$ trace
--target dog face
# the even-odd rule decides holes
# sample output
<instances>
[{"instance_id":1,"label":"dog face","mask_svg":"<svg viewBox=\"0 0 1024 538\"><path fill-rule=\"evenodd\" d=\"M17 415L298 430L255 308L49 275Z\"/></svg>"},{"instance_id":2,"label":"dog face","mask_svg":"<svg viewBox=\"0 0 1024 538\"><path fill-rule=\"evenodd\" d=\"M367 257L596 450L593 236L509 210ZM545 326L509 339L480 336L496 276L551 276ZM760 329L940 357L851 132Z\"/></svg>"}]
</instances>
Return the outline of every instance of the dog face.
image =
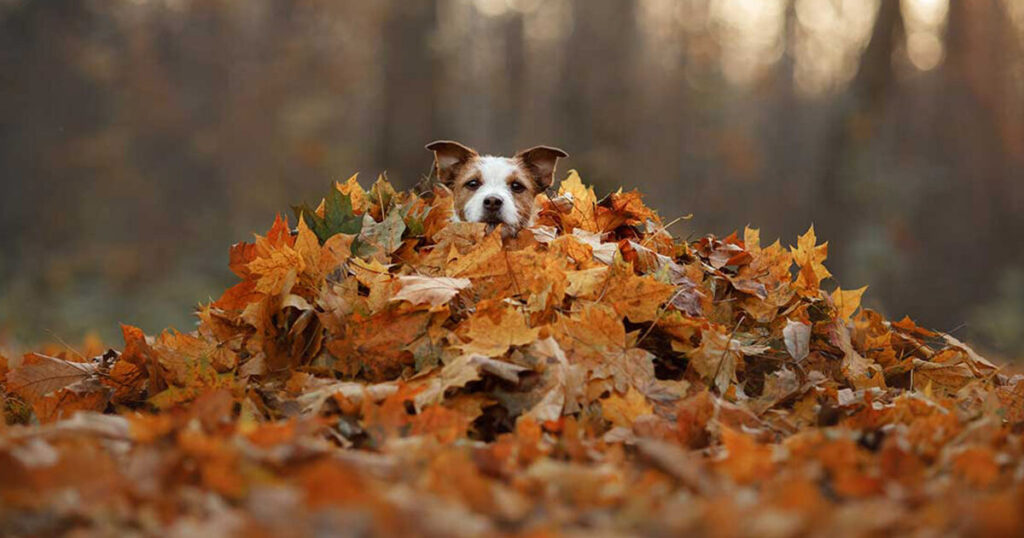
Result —
<instances>
[{"instance_id":1,"label":"dog face","mask_svg":"<svg viewBox=\"0 0 1024 538\"><path fill-rule=\"evenodd\" d=\"M484 222L488 224L488 232L501 223L504 236L515 235L519 229L530 225L534 216L534 200L536 195L550 187L558 158L567 157L566 153L560 149L540 146L521 151L513 157L481 156L474 150L456 142L448 141L436 141L425 147L434 152L437 178L453 192L456 215L459 219L472 222Z\"/></svg>"}]
</instances>

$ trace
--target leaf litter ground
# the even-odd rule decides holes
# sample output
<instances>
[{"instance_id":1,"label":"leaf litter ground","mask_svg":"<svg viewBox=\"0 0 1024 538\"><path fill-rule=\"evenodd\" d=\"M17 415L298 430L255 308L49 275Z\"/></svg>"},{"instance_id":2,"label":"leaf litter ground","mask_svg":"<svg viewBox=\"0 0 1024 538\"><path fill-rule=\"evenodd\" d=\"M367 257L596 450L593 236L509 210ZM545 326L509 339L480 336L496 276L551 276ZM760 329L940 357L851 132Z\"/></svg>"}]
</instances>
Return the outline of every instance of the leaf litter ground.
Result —
<instances>
[{"instance_id":1,"label":"leaf litter ground","mask_svg":"<svg viewBox=\"0 0 1024 538\"><path fill-rule=\"evenodd\" d=\"M319 207L296 206L297 226L279 216L266 234L230 248L229 265L240 281L198 312L198 330L150 335L126 325L122 350L36 353L2 359L6 423L0 430L0 532L6 535L399 536L706 536L1019 535L1023 528L1024 379L1002 371L955 338L858 307L864 290L825 289L827 250L811 229L792 246L763 245L757 230L688 242L675 239L637 192L614 193L600 201L573 171L553 196L540 195L537 225L506 241L480 224L451 222L452 200L442 189L422 196L396 191L383 179L365 191L354 178L334 186Z\"/></svg>"}]
</instances>

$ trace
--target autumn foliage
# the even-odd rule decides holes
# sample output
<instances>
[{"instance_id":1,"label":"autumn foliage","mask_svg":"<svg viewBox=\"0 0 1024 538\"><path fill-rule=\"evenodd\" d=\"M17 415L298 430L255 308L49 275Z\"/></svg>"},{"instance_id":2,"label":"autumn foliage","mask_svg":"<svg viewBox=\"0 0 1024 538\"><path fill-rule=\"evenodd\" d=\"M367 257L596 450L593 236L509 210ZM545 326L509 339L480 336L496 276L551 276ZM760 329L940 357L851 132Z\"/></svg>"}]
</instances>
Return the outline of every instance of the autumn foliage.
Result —
<instances>
[{"instance_id":1,"label":"autumn foliage","mask_svg":"<svg viewBox=\"0 0 1024 538\"><path fill-rule=\"evenodd\" d=\"M556 536L567 535L859 536L887 533L1008 535L1023 531L1024 378L1008 375L953 337L859 308L863 291L825 287L827 247L811 229L792 246L764 245L755 228L727 237L680 241L634 191L598 199L573 171L553 196L540 195L537 225L506 241L480 223L451 222L452 200L442 189L422 196L396 191L383 179L365 191L353 178L334 187L318 206L297 206L294 221L278 216L267 234L230 248L229 265L240 281L198 311L198 330L149 336L126 324L120 352L28 354L3 360L6 424L0 431L0 532L5 534L228 535Z\"/></svg>"}]
</instances>

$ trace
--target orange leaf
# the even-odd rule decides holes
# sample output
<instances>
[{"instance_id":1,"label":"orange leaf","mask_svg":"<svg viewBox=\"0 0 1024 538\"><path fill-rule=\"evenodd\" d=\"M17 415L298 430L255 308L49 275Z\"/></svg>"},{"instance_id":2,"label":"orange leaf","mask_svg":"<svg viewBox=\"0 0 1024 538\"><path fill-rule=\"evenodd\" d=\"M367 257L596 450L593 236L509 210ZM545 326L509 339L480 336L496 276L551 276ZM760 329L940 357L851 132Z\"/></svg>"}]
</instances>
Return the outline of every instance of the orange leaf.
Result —
<instances>
[{"instance_id":1,"label":"orange leaf","mask_svg":"<svg viewBox=\"0 0 1024 538\"><path fill-rule=\"evenodd\" d=\"M501 303L483 301L477 304L477 312L458 327L457 334L468 341L460 346L464 353L477 354L488 356L501 356L512 346L525 345L537 339L540 330L529 326L523 313L517 308Z\"/></svg>"},{"instance_id":2,"label":"orange leaf","mask_svg":"<svg viewBox=\"0 0 1024 538\"><path fill-rule=\"evenodd\" d=\"M602 415L615 426L627 428L631 428L637 417L653 414L653 408L644 396L631 386L625 396L621 396L617 393L613 393L607 398L601 400Z\"/></svg>"}]
</instances>

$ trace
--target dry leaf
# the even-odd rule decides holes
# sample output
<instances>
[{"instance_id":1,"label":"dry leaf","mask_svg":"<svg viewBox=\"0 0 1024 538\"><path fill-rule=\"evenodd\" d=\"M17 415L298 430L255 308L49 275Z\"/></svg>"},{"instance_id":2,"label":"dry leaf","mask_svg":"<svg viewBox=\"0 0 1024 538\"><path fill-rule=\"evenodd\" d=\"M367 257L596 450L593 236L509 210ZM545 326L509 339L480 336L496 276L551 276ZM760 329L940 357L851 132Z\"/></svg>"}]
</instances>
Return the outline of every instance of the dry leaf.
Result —
<instances>
[{"instance_id":1,"label":"dry leaf","mask_svg":"<svg viewBox=\"0 0 1024 538\"><path fill-rule=\"evenodd\" d=\"M397 294L389 300L394 301L408 301L413 304L429 304L435 308L449 301L462 290L470 286L471 280L463 278L431 277L411 275L409 276L402 276L398 278L401 288Z\"/></svg>"}]
</instances>

